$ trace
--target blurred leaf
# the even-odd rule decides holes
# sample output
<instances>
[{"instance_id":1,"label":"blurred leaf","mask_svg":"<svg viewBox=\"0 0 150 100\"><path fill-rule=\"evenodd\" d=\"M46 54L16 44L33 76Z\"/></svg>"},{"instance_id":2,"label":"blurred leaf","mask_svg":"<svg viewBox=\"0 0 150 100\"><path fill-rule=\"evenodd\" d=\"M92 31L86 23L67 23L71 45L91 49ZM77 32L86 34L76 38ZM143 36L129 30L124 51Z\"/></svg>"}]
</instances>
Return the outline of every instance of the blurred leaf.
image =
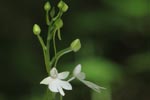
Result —
<instances>
[{"instance_id":1,"label":"blurred leaf","mask_svg":"<svg viewBox=\"0 0 150 100\"><path fill-rule=\"evenodd\" d=\"M95 81L104 82L109 83L113 81L116 81L121 78L121 70L119 69L119 65L116 64L107 60L100 58L95 57L91 58L86 58L83 60L77 62L80 62L82 65L83 71L86 73L87 77L87 79Z\"/></svg>"},{"instance_id":2,"label":"blurred leaf","mask_svg":"<svg viewBox=\"0 0 150 100\"><path fill-rule=\"evenodd\" d=\"M16 77L27 82L29 82L33 83L37 81L37 79L38 81L40 77L43 77L38 74L41 73L39 65L39 63L37 63L36 55L34 54L30 48L29 49L27 45L22 45L18 44L15 46L14 47L12 51L12 54L14 58L13 57L12 61L15 67L13 69L15 72ZM17 53L16 51L17 49Z\"/></svg>"},{"instance_id":3,"label":"blurred leaf","mask_svg":"<svg viewBox=\"0 0 150 100\"><path fill-rule=\"evenodd\" d=\"M131 56L127 59L128 67L129 65L132 69L133 68L132 72L133 70L138 72L149 71L150 69L150 52L145 52L143 53L135 54Z\"/></svg>"},{"instance_id":4,"label":"blurred leaf","mask_svg":"<svg viewBox=\"0 0 150 100\"><path fill-rule=\"evenodd\" d=\"M75 32L77 33L84 34L105 34L105 32L112 31L110 30L114 31L114 29L120 27L118 28L122 28L127 27L131 25L130 21L126 17L122 17L122 15L119 15L119 13L107 11L100 10L96 10L94 11L90 11L77 13L70 15L75 19L70 19L69 22L73 24L70 27L69 25L70 30L74 30L74 27L76 27L76 28ZM97 32L98 30L98 33Z\"/></svg>"},{"instance_id":5,"label":"blurred leaf","mask_svg":"<svg viewBox=\"0 0 150 100\"><path fill-rule=\"evenodd\" d=\"M6 97L2 94L0 94L0 100L6 100Z\"/></svg>"},{"instance_id":6,"label":"blurred leaf","mask_svg":"<svg viewBox=\"0 0 150 100\"><path fill-rule=\"evenodd\" d=\"M110 0L106 0L105 3L108 3L113 6L115 10L120 12L120 14L121 14L132 17L141 17L147 15L148 15L148 1L146 0L112 0L114 1Z\"/></svg>"}]
</instances>

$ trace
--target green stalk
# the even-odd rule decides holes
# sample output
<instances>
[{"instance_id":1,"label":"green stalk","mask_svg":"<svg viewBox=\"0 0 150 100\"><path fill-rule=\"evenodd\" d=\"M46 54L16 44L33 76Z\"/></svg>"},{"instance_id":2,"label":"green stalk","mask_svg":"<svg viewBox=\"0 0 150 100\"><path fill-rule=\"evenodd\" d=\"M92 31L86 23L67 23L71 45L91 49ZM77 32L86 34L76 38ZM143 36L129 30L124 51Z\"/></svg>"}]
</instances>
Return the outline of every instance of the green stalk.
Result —
<instances>
[{"instance_id":1,"label":"green stalk","mask_svg":"<svg viewBox=\"0 0 150 100\"><path fill-rule=\"evenodd\" d=\"M39 41L41 45L43 50L44 58L46 69L46 70L49 74L49 69L48 68L49 64L46 53L47 49L43 40L41 36L39 35L37 35Z\"/></svg>"},{"instance_id":2,"label":"green stalk","mask_svg":"<svg viewBox=\"0 0 150 100\"><path fill-rule=\"evenodd\" d=\"M49 11L46 11L46 24L49 25L50 24L49 15Z\"/></svg>"},{"instance_id":3,"label":"green stalk","mask_svg":"<svg viewBox=\"0 0 150 100\"><path fill-rule=\"evenodd\" d=\"M52 20L49 25L48 30L47 41L46 45L47 49L46 52L47 62L48 60L47 65L48 63L48 67L47 70L48 68L48 72L49 74L50 66L49 68L50 59L50 55L51 57L50 52L50 41L52 38L53 28L54 30L53 25L54 21Z\"/></svg>"},{"instance_id":4,"label":"green stalk","mask_svg":"<svg viewBox=\"0 0 150 100\"><path fill-rule=\"evenodd\" d=\"M63 98L61 94L60 96L60 100L63 100Z\"/></svg>"},{"instance_id":5,"label":"green stalk","mask_svg":"<svg viewBox=\"0 0 150 100\"><path fill-rule=\"evenodd\" d=\"M56 46L55 35L56 37L56 31L54 31L53 38L53 43L55 56L56 56L57 51Z\"/></svg>"},{"instance_id":6,"label":"green stalk","mask_svg":"<svg viewBox=\"0 0 150 100\"><path fill-rule=\"evenodd\" d=\"M55 57L52 58L50 65L52 67L54 63L54 67L56 67L57 63L60 58L61 57L66 54L72 51L72 50L69 46L69 48L64 49L58 52Z\"/></svg>"},{"instance_id":7,"label":"green stalk","mask_svg":"<svg viewBox=\"0 0 150 100\"><path fill-rule=\"evenodd\" d=\"M62 16L62 12L59 12L57 16L54 18L53 17L49 25L48 30L47 40L46 47L47 47L46 54L46 58L48 62L47 62L49 66L50 61L51 63L50 58L50 41L52 38L54 34L55 36L55 29L54 25L55 21L61 17ZM50 68L48 65L47 69L48 74L49 72L49 71L51 67L50 65ZM56 52L56 47L54 47L55 49L55 54ZM53 42L54 42L54 41L53 40Z\"/></svg>"}]
</instances>

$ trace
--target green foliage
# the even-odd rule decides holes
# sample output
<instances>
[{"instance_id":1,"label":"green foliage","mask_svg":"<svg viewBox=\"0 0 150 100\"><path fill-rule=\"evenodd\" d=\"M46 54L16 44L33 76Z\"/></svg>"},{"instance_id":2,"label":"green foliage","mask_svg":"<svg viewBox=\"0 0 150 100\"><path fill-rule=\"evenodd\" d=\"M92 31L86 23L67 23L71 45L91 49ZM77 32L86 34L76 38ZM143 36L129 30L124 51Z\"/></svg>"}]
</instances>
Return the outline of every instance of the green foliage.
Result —
<instances>
[{"instance_id":1,"label":"green foliage","mask_svg":"<svg viewBox=\"0 0 150 100\"><path fill-rule=\"evenodd\" d=\"M150 60L149 62L150 58L150 52L143 52L145 53L140 53L131 55L127 60L128 66L130 66L132 69L132 71L137 72L142 72L149 71L150 69L149 65L150 67Z\"/></svg>"},{"instance_id":2,"label":"green foliage","mask_svg":"<svg viewBox=\"0 0 150 100\"><path fill-rule=\"evenodd\" d=\"M121 70L119 68L120 66L114 63L107 60L101 58L93 57L94 58L90 57L92 58L88 58L81 60L81 63L86 67L83 67L83 69L87 74L87 78L89 78L89 80L94 80L94 81L110 83L121 79Z\"/></svg>"}]
</instances>

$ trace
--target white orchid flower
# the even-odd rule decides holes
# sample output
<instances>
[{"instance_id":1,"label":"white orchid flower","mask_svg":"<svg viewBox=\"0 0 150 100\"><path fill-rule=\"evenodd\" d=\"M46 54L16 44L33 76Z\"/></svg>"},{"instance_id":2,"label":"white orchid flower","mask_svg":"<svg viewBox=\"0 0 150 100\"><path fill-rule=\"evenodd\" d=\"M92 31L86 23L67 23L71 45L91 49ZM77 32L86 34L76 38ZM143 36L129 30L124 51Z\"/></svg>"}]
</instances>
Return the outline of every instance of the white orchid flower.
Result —
<instances>
[{"instance_id":1,"label":"white orchid flower","mask_svg":"<svg viewBox=\"0 0 150 100\"><path fill-rule=\"evenodd\" d=\"M81 64L79 64L74 68L73 73L73 77L67 81L69 82L75 79L76 78L86 85L87 86L92 89L96 91L96 92L100 92L100 89L106 89L103 87L101 87L89 81L85 80L86 75L85 74L84 72L81 72L81 68L82 68Z\"/></svg>"},{"instance_id":2,"label":"white orchid flower","mask_svg":"<svg viewBox=\"0 0 150 100\"><path fill-rule=\"evenodd\" d=\"M40 84L44 84L49 86L47 87L53 92L59 92L63 97L65 94L64 92L63 89L68 90L72 90L72 88L71 84L67 81L63 81L62 79L66 79L68 77L69 73L70 72L64 72L58 73L56 68L54 68L56 67L52 68L50 72L50 75L51 76L47 77L40 82Z\"/></svg>"}]
</instances>

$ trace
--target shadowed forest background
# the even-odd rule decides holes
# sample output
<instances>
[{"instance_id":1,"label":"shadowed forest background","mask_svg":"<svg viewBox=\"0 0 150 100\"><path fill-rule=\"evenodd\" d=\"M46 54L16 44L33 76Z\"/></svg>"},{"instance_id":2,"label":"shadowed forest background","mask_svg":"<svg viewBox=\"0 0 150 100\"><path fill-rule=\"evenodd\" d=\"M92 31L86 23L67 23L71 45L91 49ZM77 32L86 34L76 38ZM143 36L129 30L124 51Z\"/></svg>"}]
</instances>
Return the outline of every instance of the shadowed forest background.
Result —
<instances>
[{"instance_id":1,"label":"shadowed forest background","mask_svg":"<svg viewBox=\"0 0 150 100\"><path fill-rule=\"evenodd\" d=\"M58 67L59 71L64 71L64 68L71 71L79 63L81 63L83 67L83 71L87 73L87 79L100 85L106 88L108 88L99 94L92 91L84 85L77 81L72 82L74 86L73 91L64 91L67 93L63 100L150 100L150 29L150 2L147 0L64 0L69 6L68 12L63 15L64 25L62 29L62 41L57 40L57 46L58 50L69 46L72 41L77 38L81 39L82 47L80 51L76 53L71 53L64 56L59 60ZM32 26L36 23L40 25L42 30L42 36L46 38L47 27L45 23L45 13L43 9L43 6L46 0L0 0L0 100L45 100L44 96L47 86L39 84L41 80L47 76L44 64L42 50L37 38L32 34ZM50 0L52 5L57 5L59 0Z\"/></svg>"}]
</instances>

